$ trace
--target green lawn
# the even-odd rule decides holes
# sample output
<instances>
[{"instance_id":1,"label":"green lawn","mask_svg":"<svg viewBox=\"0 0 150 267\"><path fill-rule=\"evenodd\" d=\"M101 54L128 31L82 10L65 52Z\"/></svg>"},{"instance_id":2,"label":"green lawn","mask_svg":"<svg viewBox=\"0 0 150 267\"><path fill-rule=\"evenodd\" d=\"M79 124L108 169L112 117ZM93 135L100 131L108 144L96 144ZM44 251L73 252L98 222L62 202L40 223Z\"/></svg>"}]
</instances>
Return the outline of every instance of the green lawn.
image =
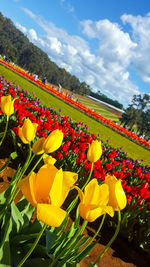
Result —
<instances>
[{"instance_id":1,"label":"green lawn","mask_svg":"<svg viewBox=\"0 0 150 267\"><path fill-rule=\"evenodd\" d=\"M55 107L56 110L62 109L62 114L68 116L72 118L74 122L83 122L89 126L89 130L91 133L100 134L101 139L105 140L109 140L109 144L114 147L117 148L123 147L123 150L127 152L129 157L140 160L142 159L144 160L144 164L150 164L150 151L147 150L129 140L125 137L122 136L109 128L89 117L85 114L65 103L59 99L46 92L20 76L8 69L0 65L0 75L4 75L5 79L7 79L12 82L16 82L16 84L19 84L20 88L23 89L28 90L30 93L35 92L38 98L40 98L43 104L47 105L49 107Z\"/></svg>"}]
</instances>

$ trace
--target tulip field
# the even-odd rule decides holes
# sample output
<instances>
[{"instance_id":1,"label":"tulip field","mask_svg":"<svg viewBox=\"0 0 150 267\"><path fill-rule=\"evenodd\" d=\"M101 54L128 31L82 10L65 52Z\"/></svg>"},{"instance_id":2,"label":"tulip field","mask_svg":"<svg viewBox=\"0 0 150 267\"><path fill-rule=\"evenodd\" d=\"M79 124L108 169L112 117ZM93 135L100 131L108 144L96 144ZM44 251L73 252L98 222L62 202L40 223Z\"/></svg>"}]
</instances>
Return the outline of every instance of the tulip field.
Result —
<instances>
[{"instance_id":1,"label":"tulip field","mask_svg":"<svg viewBox=\"0 0 150 267\"><path fill-rule=\"evenodd\" d=\"M26 266L32 264L32 260L43 261L43 266L77 266L87 256L97 243L95 239L100 231L103 223L114 230L114 234L100 255L89 266L95 267L109 247L117 237L118 233L137 249L146 255L150 255L149 247L150 239L150 166L144 164L140 161L129 157L123 149L114 147L94 132L89 132L88 126L83 122L74 122L70 116L62 115L62 110L58 111L45 105L34 94L30 94L25 90L20 90L19 86L10 82L1 75L0 80L0 152L1 158L6 157L7 161L0 171L3 172L10 162L15 171L7 189L0 194L0 222L1 226L0 239L0 263L5 266ZM124 129L87 108L63 95L46 85L44 90L50 90L53 94L72 105L87 113L91 116L124 135L126 135L145 148L149 149L150 144L143 139L139 139ZM84 235L84 229L97 219L99 226L91 238ZM74 222L66 228L72 209L74 213ZM19 192L21 198L15 202ZM45 87L39 80L39 86ZM24 76L31 79L24 71ZM17 72L23 72L18 68Z\"/></svg>"}]
</instances>

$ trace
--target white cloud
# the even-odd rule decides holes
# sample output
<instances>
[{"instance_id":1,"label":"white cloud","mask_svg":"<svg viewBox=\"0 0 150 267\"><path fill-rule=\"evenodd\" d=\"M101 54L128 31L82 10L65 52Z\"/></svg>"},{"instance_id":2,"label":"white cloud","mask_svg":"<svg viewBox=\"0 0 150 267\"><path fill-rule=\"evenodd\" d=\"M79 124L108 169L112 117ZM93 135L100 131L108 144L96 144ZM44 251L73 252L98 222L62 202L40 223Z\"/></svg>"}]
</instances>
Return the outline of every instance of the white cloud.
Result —
<instances>
[{"instance_id":1,"label":"white cloud","mask_svg":"<svg viewBox=\"0 0 150 267\"><path fill-rule=\"evenodd\" d=\"M33 29L31 29L29 30L27 35L31 42L32 41L33 42L38 40L38 38L35 30Z\"/></svg>"},{"instance_id":2,"label":"white cloud","mask_svg":"<svg viewBox=\"0 0 150 267\"><path fill-rule=\"evenodd\" d=\"M17 22L16 24L15 24L17 28L25 34L27 31L26 27L23 26Z\"/></svg>"},{"instance_id":3,"label":"white cloud","mask_svg":"<svg viewBox=\"0 0 150 267\"><path fill-rule=\"evenodd\" d=\"M58 28L51 22L45 21L41 16L37 16L27 9L22 9L43 29L44 33L43 36L39 36L36 32L29 30L30 34L30 39L47 53L51 60L55 61L59 66L64 68L68 71L77 76L81 81L85 81L96 91L100 90L103 93L125 104L129 103L133 95L141 93L138 86L130 80L130 76L129 69L132 63L132 68L135 68L143 79L144 80L150 82L150 63L149 59L150 53L150 13L146 17L127 15L123 15L121 19L123 23L128 23L131 25L133 32L133 36L131 36L120 27L117 23L113 23L107 19L98 21L86 20L81 22L82 32L87 37L86 39L80 36L74 35L69 35L64 29ZM97 39L98 47L96 52L92 53L89 45L93 38ZM64 4L67 1L63 1Z\"/></svg>"},{"instance_id":4,"label":"white cloud","mask_svg":"<svg viewBox=\"0 0 150 267\"><path fill-rule=\"evenodd\" d=\"M135 50L134 51L134 58L133 56L134 67L144 81L150 83L150 59L149 61L150 55L150 13L149 13L144 17L140 16L136 16L124 14L121 18L123 23L126 24L128 23L131 26L132 30L132 38L137 42L137 46Z\"/></svg>"}]
</instances>

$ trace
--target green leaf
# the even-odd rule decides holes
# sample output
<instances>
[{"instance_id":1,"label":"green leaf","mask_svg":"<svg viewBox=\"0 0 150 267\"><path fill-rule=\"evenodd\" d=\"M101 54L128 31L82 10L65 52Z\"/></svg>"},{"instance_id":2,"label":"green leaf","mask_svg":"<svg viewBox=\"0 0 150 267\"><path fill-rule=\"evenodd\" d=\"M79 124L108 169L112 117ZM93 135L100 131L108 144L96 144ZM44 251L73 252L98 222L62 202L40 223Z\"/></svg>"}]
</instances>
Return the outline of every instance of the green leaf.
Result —
<instances>
[{"instance_id":1,"label":"green leaf","mask_svg":"<svg viewBox=\"0 0 150 267\"><path fill-rule=\"evenodd\" d=\"M32 266L41 267L46 267L50 265L50 261L48 259L40 258L32 258L34 259L29 259L24 263L23 267L34 267Z\"/></svg>"},{"instance_id":2,"label":"green leaf","mask_svg":"<svg viewBox=\"0 0 150 267\"><path fill-rule=\"evenodd\" d=\"M17 203L17 206L22 216L24 221L24 225L22 226L24 227L28 226L30 222L33 215L33 213L35 209L24 197Z\"/></svg>"},{"instance_id":3,"label":"green leaf","mask_svg":"<svg viewBox=\"0 0 150 267\"><path fill-rule=\"evenodd\" d=\"M79 256L76 260L78 262L82 261L85 257L89 255L90 252L95 246L98 242L99 241L96 241L94 242L85 249Z\"/></svg>"},{"instance_id":4,"label":"green leaf","mask_svg":"<svg viewBox=\"0 0 150 267\"><path fill-rule=\"evenodd\" d=\"M15 226L18 233L19 231L22 227L24 223L23 217L22 216L18 208L17 207L14 203L13 201L11 204L11 211L12 219L13 227Z\"/></svg>"},{"instance_id":5,"label":"green leaf","mask_svg":"<svg viewBox=\"0 0 150 267\"><path fill-rule=\"evenodd\" d=\"M76 210L76 214L74 226L75 228L79 228L80 218L79 209L79 205L78 208Z\"/></svg>"},{"instance_id":6,"label":"green leaf","mask_svg":"<svg viewBox=\"0 0 150 267\"><path fill-rule=\"evenodd\" d=\"M11 129L10 128L10 132L12 139L13 144L15 149L17 150L17 137L13 130Z\"/></svg>"},{"instance_id":7,"label":"green leaf","mask_svg":"<svg viewBox=\"0 0 150 267\"><path fill-rule=\"evenodd\" d=\"M47 229L45 230L46 234L46 245L47 253L49 254L51 248L57 238L57 237L54 233L49 231Z\"/></svg>"},{"instance_id":8,"label":"green leaf","mask_svg":"<svg viewBox=\"0 0 150 267\"><path fill-rule=\"evenodd\" d=\"M10 266L10 246L9 239L10 233L12 229L12 222L10 214L7 213L3 218L3 221L1 231L1 236L0 253L0 262L2 266L8 266L6 265ZM2 234L3 232L3 236Z\"/></svg>"},{"instance_id":9,"label":"green leaf","mask_svg":"<svg viewBox=\"0 0 150 267\"><path fill-rule=\"evenodd\" d=\"M38 234L39 233L28 234L24 235L26 234L22 234L18 233L18 235L15 235L14 239L12 236L12 244L15 245L13 244L18 245L20 243L21 244L27 241L32 239L35 240Z\"/></svg>"},{"instance_id":10,"label":"green leaf","mask_svg":"<svg viewBox=\"0 0 150 267\"><path fill-rule=\"evenodd\" d=\"M77 230L74 226L74 222L73 221L69 229L67 239L68 239L72 238L75 234Z\"/></svg>"}]
</instances>

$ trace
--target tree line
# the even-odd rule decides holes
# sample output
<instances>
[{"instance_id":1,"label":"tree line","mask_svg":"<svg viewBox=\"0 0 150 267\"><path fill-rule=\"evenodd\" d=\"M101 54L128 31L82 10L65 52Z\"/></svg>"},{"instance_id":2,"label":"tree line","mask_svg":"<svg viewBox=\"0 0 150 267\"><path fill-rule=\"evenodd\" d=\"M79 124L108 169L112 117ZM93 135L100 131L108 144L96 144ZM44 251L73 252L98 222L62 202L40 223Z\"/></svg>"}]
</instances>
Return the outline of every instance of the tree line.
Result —
<instances>
[{"instance_id":1,"label":"tree line","mask_svg":"<svg viewBox=\"0 0 150 267\"><path fill-rule=\"evenodd\" d=\"M147 136L149 140L150 136L150 95L148 94L142 94L144 95L138 94L140 95L134 95L131 103L125 111L120 119L120 121L123 125L126 129L126 126L129 130L133 131L136 131L137 135L140 136Z\"/></svg>"},{"instance_id":2,"label":"tree line","mask_svg":"<svg viewBox=\"0 0 150 267\"><path fill-rule=\"evenodd\" d=\"M92 90L89 85L85 82L81 82L76 76L72 75L63 68L58 67L55 63L51 61L46 53L36 46L31 42L29 40L22 32L15 27L10 19L6 18L0 13L0 55L6 55L9 60L33 74L37 74L42 81L45 76L48 82L57 85L61 84L61 86L76 93L83 95L92 95ZM116 105L115 101L114 101L105 96L105 100L108 104L108 101L112 101L112 105Z\"/></svg>"}]
</instances>

